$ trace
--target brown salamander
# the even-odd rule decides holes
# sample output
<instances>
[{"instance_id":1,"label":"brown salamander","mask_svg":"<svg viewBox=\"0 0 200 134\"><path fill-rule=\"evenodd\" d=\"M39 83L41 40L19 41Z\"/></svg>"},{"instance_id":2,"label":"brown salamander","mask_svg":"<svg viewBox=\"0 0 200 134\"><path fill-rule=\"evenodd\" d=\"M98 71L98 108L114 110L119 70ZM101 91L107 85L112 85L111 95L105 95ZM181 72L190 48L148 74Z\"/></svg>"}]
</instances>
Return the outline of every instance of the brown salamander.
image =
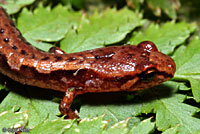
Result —
<instances>
[{"instance_id":1,"label":"brown salamander","mask_svg":"<svg viewBox=\"0 0 200 134\"><path fill-rule=\"evenodd\" d=\"M168 56L158 51L154 43L147 41L141 42L136 46L132 45L116 46L95 49L82 52L67 54L58 48L56 47L51 48L49 53L37 49L29 44L22 36L20 32L16 29L15 25L3 8L0 7L0 72L5 75L20 83L65 92L65 95L59 106L61 113L69 116L69 118L74 118L78 116L69 108L76 95L91 92L104 92L127 91L134 91L152 87L172 78L175 72L176 66L173 60Z\"/></svg>"}]
</instances>

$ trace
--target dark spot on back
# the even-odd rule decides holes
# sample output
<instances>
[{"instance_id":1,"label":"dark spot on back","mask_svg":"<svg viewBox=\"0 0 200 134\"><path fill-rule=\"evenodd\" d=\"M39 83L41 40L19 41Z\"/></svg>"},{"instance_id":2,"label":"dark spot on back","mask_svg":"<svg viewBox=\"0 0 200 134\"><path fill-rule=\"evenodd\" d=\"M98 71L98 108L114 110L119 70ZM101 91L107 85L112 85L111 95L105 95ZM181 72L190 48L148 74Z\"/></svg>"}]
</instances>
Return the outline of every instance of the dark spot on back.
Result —
<instances>
[{"instance_id":1,"label":"dark spot on back","mask_svg":"<svg viewBox=\"0 0 200 134\"><path fill-rule=\"evenodd\" d=\"M126 53L123 51L119 53L122 55Z\"/></svg>"},{"instance_id":2,"label":"dark spot on back","mask_svg":"<svg viewBox=\"0 0 200 134\"><path fill-rule=\"evenodd\" d=\"M120 77L115 77L115 81L119 81L123 78Z\"/></svg>"},{"instance_id":3,"label":"dark spot on back","mask_svg":"<svg viewBox=\"0 0 200 134\"><path fill-rule=\"evenodd\" d=\"M32 54L32 58L35 58L35 56L36 55Z\"/></svg>"},{"instance_id":4,"label":"dark spot on back","mask_svg":"<svg viewBox=\"0 0 200 134\"><path fill-rule=\"evenodd\" d=\"M2 27L0 30L0 33L4 33L4 29Z\"/></svg>"},{"instance_id":5,"label":"dark spot on back","mask_svg":"<svg viewBox=\"0 0 200 134\"><path fill-rule=\"evenodd\" d=\"M129 59L130 59L135 55L133 54L128 54L127 57Z\"/></svg>"},{"instance_id":6,"label":"dark spot on back","mask_svg":"<svg viewBox=\"0 0 200 134\"><path fill-rule=\"evenodd\" d=\"M45 57L45 58L40 59L43 60L44 60L44 61L49 59L49 57Z\"/></svg>"},{"instance_id":7,"label":"dark spot on back","mask_svg":"<svg viewBox=\"0 0 200 134\"><path fill-rule=\"evenodd\" d=\"M128 48L130 50L131 50L133 46L129 45Z\"/></svg>"},{"instance_id":8,"label":"dark spot on back","mask_svg":"<svg viewBox=\"0 0 200 134\"><path fill-rule=\"evenodd\" d=\"M15 33L17 33L13 30L10 32Z\"/></svg>"},{"instance_id":9,"label":"dark spot on back","mask_svg":"<svg viewBox=\"0 0 200 134\"><path fill-rule=\"evenodd\" d=\"M78 62L80 64L84 62L84 60L82 60Z\"/></svg>"},{"instance_id":10,"label":"dark spot on back","mask_svg":"<svg viewBox=\"0 0 200 134\"><path fill-rule=\"evenodd\" d=\"M18 48L14 45L13 44L12 49L17 50Z\"/></svg>"},{"instance_id":11,"label":"dark spot on back","mask_svg":"<svg viewBox=\"0 0 200 134\"><path fill-rule=\"evenodd\" d=\"M21 50L21 52L20 53L24 55L26 54L26 51L25 50Z\"/></svg>"},{"instance_id":12,"label":"dark spot on back","mask_svg":"<svg viewBox=\"0 0 200 134\"><path fill-rule=\"evenodd\" d=\"M64 59L60 56L55 56L54 59L55 57L56 61L60 61Z\"/></svg>"},{"instance_id":13,"label":"dark spot on back","mask_svg":"<svg viewBox=\"0 0 200 134\"><path fill-rule=\"evenodd\" d=\"M102 57L98 56L95 56L95 59L100 59Z\"/></svg>"},{"instance_id":14,"label":"dark spot on back","mask_svg":"<svg viewBox=\"0 0 200 134\"><path fill-rule=\"evenodd\" d=\"M69 62L76 60L76 58L75 57L71 57L66 60Z\"/></svg>"},{"instance_id":15,"label":"dark spot on back","mask_svg":"<svg viewBox=\"0 0 200 134\"><path fill-rule=\"evenodd\" d=\"M96 59L108 58L112 58L112 57L115 53L114 52L110 52L110 53L105 54L101 56L96 55L95 58Z\"/></svg>"},{"instance_id":16,"label":"dark spot on back","mask_svg":"<svg viewBox=\"0 0 200 134\"><path fill-rule=\"evenodd\" d=\"M83 54L79 54L77 55L83 57Z\"/></svg>"},{"instance_id":17,"label":"dark spot on back","mask_svg":"<svg viewBox=\"0 0 200 134\"><path fill-rule=\"evenodd\" d=\"M83 57L82 55L83 59L87 59L87 58L84 54Z\"/></svg>"},{"instance_id":18,"label":"dark spot on back","mask_svg":"<svg viewBox=\"0 0 200 134\"><path fill-rule=\"evenodd\" d=\"M4 38L4 42L8 43L9 42L9 38Z\"/></svg>"},{"instance_id":19,"label":"dark spot on back","mask_svg":"<svg viewBox=\"0 0 200 134\"><path fill-rule=\"evenodd\" d=\"M127 46L122 46L121 49L125 49L126 47Z\"/></svg>"}]
</instances>

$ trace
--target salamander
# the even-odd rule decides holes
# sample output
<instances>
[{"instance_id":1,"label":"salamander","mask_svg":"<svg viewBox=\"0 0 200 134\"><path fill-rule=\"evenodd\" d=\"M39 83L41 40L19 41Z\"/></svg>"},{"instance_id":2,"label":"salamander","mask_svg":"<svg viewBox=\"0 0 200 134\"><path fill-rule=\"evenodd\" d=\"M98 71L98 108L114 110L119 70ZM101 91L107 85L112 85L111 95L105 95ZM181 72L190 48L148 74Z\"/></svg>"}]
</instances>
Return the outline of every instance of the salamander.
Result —
<instances>
[{"instance_id":1,"label":"salamander","mask_svg":"<svg viewBox=\"0 0 200 134\"><path fill-rule=\"evenodd\" d=\"M65 92L65 94L59 106L60 112L70 118L78 118L77 114L69 108L76 95L87 93L129 91L134 91L149 88L159 84L172 78L176 70L176 66L173 60L168 56L158 51L158 50L154 43L150 41L144 41L136 45L132 45L112 46L68 54L57 47L53 47L47 52L42 51L34 47L25 40L18 29L16 27L14 23L4 9L0 6L0 72L14 80L23 84L56 90L58 91Z\"/></svg>"}]
</instances>

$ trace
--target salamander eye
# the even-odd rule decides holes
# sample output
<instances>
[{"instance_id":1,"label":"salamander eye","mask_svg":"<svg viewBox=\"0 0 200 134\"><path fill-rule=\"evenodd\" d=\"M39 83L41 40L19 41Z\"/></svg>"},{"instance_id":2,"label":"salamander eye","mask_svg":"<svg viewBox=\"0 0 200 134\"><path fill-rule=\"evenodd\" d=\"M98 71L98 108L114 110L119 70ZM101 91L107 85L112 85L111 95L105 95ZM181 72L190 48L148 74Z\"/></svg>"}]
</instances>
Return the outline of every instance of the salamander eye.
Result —
<instances>
[{"instance_id":1,"label":"salamander eye","mask_svg":"<svg viewBox=\"0 0 200 134\"><path fill-rule=\"evenodd\" d=\"M140 79L144 81L148 81L153 80L156 75L156 70L154 69L150 69L140 74Z\"/></svg>"}]
</instances>

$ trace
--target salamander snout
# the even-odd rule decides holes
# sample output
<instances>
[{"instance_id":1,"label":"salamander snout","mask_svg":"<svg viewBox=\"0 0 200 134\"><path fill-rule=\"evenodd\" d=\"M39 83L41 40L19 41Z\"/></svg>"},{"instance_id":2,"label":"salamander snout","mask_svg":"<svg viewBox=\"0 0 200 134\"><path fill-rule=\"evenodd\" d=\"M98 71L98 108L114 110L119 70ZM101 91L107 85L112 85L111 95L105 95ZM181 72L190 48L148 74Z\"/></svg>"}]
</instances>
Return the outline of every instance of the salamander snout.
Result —
<instances>
[{"instance_id":1,"label":"salamander snout","mask_svg":"<svg viewBox=\"0 0 200 134\"><path fill-rule=\"evenodd\" d=\"M156 66L156 70L164 75L164 74L169 77L173 77L176 70L176 65L172 58L160 52L151 52L149 59L149 61L150 61Z\"/></svg>"}]
</instances>

